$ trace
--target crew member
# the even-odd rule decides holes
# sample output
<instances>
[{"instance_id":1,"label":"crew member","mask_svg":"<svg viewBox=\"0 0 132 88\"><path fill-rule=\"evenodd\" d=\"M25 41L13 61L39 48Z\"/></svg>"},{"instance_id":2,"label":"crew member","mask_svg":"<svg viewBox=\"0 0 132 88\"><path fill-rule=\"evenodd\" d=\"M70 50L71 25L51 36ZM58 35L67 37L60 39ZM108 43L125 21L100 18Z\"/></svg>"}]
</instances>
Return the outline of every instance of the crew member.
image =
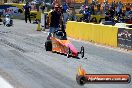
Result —
<instances>
[{"instance_id":1,"label":"crew member","mask_svg":"<svg viewBox=\"0 0 132 88\"><path fill-rule=\"evenodd\" d=\"M28 17L30 24L31 22L30 14L31 8L31 7L28 2L27 2L25 6L24 5L25 15L25 21L27 24L27 19Z\"/></svg>"},{"instance_id":2,"label":"crew member","mask_svg":"<svg viewBox=\"0 0 132 88\"><path fill-rule=\"evenodd\" d=\"M62 14L60 12L60 8L59 10L60 7L57 3L54 7L54 10L48 14L49 22L50 27L49 34L47 39L49 39L51 35L51 33L53 33L58 30L59 30L59 26L60 28L62 24Z\"/></svg>"}]
</instances>

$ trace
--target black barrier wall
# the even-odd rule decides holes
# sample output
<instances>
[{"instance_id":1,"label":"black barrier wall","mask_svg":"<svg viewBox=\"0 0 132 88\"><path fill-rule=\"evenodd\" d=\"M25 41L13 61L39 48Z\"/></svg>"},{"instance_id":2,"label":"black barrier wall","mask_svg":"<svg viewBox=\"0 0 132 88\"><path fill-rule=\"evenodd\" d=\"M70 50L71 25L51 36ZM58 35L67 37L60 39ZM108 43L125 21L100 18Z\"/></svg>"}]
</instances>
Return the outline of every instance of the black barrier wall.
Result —
<instances>
[{"instance_id":1,"label":"black barrier wall","mask_svg":"<svg viewBox=\"0 0 132 88\"><path fill-rule=\"evenodd\" d=\"M118 42L118 47L125 48L125 49L132 50L132 29L120 28L118 30L118 34L117 39L118 37L118 41L117 44Z\"/></svg>"}]
</instances>

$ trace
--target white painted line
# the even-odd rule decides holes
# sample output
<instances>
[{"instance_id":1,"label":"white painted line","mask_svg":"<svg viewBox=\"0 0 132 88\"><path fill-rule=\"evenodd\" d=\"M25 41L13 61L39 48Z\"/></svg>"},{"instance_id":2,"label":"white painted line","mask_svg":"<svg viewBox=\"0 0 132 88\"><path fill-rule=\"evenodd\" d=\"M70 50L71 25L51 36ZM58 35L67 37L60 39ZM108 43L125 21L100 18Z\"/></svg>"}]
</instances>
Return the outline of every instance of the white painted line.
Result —
<instances>
[{"instance_id":1,"label":"white painted line","mask_svg":"<svg viewBox=\"0 0 132 88\"><path fill-rule=\"evenodd\" d=\"M0 76L0 88L15 88L13 87L4 79Z\"/></svg>"}]
</instances>

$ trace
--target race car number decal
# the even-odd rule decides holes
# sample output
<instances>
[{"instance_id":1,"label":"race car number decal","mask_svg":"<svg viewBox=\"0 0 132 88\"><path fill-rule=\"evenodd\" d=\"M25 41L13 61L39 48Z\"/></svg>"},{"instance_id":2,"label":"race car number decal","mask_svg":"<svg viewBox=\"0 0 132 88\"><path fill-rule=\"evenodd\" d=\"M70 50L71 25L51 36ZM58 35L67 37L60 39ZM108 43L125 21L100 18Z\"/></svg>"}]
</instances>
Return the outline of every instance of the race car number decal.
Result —
<instances>
[{"instance_id":1,"label":"race car number decal","mask_svg":"<svg viewBox=\"0 0 132 88\"><path fill-rule=\"evenodd\" d=\"M59 46L59 44L54 42L53 41L53 46L54 48L58 48Z\"/></svg>"},{"instance_id":2,"label":"race car number decal","mask_svg":"<svg viewBox=\"0 0 132 88\"><path fill-rule=\"evenodd\" d=\"M60 49L62 53L65 53L65 49L64 46L60 46Z\"/></svg>"},{"instance_id":3,"label":"race car number decal","mask_svg":"<svg viewBox=\"0 0 132 88\"><path fill-rule=\"evenodd\" d=\"M52 43L53 47L53 50L58 51L61 53L66 53L67 52L67 48L66 47L61 45L61 44L54 42Z\"/></svg>"}]
</instances>

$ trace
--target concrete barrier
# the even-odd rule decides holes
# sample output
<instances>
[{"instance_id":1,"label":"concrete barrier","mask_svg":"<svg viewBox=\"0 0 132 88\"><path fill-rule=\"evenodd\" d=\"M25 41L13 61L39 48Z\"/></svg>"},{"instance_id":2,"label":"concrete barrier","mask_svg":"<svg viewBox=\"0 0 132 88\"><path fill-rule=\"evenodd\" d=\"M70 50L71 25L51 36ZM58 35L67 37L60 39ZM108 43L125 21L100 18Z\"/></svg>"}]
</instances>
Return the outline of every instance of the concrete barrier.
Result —
<instances>
[{"instance_id":1,"label":"concrete barrier","mask_svg":"<svg viewBox=\"0 0 132 88\"><path fill-rule=\"evenodd\" d=\"M118 27L115 27L108 25L95 24L91 23L77 22L69 21L68 23L67 21L66 29L67 35L70 37L81 40L95 42L93 43L97 43L110 46L115 47L117 47L117 37Z\"/></svg>"}]
</instances>

